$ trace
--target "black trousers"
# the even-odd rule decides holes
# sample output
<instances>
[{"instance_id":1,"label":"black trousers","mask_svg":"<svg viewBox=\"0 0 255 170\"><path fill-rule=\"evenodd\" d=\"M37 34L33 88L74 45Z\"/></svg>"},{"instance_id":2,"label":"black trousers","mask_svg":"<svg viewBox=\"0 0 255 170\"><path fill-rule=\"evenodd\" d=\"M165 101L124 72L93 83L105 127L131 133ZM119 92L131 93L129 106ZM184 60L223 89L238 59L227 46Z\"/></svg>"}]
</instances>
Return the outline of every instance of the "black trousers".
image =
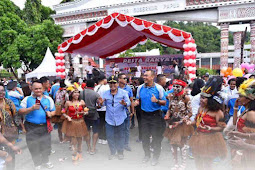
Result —
<instances>
[{"instance_id":1,"label":"black trousers","mask_svg":"<svg viewBox=\"0 0 255 170\"><path fill-rule=\"evenodd\" d=\"M98 133L99 135L99 139L104 140L106 140L106 132L105 125L106 121L105 123L105 117L106 111L98 111L100 119L99 129Z\"/></svg>"},{"instance_id":2,"label":"black trousers","mask_svg":"<svg viewBox=\"0 0 255 170\"><path fill-rule=\"evenodd\" d=\"M138 134L139 132L138 137L141 142L142 140L142 129L141 120L141 116L142 112L141 114L142 110L141 109L141 105L139 105L135 107L136 111L136 115L138 124Z\"/></svg>"},{"instance_id":3,"label":"black trousers","mask_svg":"<svg viewBox=\"0 0 255 170\"><path fill-rule=\"evenodd\" d=\"M24 123L27 132L26 135L26 142L31 155L35 166L38 166L43 164L49 162L49 157L51 149L51 135L52 134L48 133L47 126L46 124L40 125L35 124L27 122Z\"/></svg>"},{"instance_id":4,"label":"black trousers","mask_svg":"<svg viewBox=\"0 0 255 170\"><path fill-rule=\"evenodd\" d=\"M141 117L142 129L142 141L143 147L145 154L145 156L151 156L150 153L150 136L152 136L152 143L154 151L154 153L153 157L157 159L159 158L161 150L161 143L163 139L163 133L165 129L165 124L164 120L161 115L161 111L159 109L158 111L152 112L146 112L142 111Z\"/></svg>"}]
</instances>

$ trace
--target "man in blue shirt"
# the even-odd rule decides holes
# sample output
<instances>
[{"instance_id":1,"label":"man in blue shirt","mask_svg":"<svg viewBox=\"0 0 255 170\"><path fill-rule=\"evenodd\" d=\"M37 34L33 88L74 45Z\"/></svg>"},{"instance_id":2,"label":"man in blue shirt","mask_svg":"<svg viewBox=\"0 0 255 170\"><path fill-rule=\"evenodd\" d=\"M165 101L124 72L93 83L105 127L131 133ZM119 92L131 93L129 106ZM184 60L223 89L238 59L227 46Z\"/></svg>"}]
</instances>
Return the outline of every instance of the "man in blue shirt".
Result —
<instances>
[{"instance_id":1,"label":"man in blue shirt","mask_svg":"<svg viewBox=\"0 0 255 170\"><path fill-rule=\"evenodd\" d=\"M48 90L50 86L50 83L49 78L44 76L45 77L41 77L40 80L42 84L43 88L43 95L49 96Z\"/></svg>"},{"instance_id":2,"label":"man in blue shirt","mask_svg":"<svg viewBox=\"0 0 255 170\"><path fill-rule=\"evenodd\" d=\"M125 126L125 142L124 149L128 151L131 151L131 149L129 145L129 141L130 127L130 119L133 115L134 113L133 96L133 92L130 86L127 85L127 78L125 74L123 73L121 73L118 75L119 87L120 88L128 92L128 95L131 102L131 104L130 108L126 108L127 113L127 117L124 122Z\"/></svg>"},{"instance_id":3,"label":"man in blue shirt","mask_svg":"<svg viewBox=\"0 0 255 170\"><path fill-rule=\"evenodd\" d=\"M145 84L143 84L138 87L137 94L137 99L140 99L142 112L142 119L141 117L142 125L142 142L145 155L143 162L148 162L151 156L150 149L150 136L152 136L152 142L154 151L153 158L151 163L154 167L158 162L158 159L160 155L161 149L161 144L163 137L163 133L165 129L165 123L162 116L161 110L161 106L166 104L166 99L164 95L164 91L163 87L158 84L154 83L154 79L156 75L154 71L150 70L147 70L144 74L144 80ZM139 100L135 100L135 105L139 104Z\"/></svg>"},{"instance_id":4,"label":"man in blue shirt","mask_svg":"<svg viewBox=\"0 0 255 170\"><path fill-rule=\"evenodd\" d=\"M55 81L57 82L53 85L52 86L49 95L50 93L50 95L53 99L55 102L56 98L56 94L60 87L60 80L58 77Z\"/></svg>"},{"instance_id":5,"label":"man in blue shirt","mask_svg":"<svg viewBox=\"0 0 255 170\"><path fill-rule=\"evenodd\" d=\"M103 94L101 103L104 103L106 107L106 118L105 116L106 124L106 135L111 154L109 157L109 160L113 159L117 151L118 157L119 161L120 160L124 159L124 155L123 155L125 138L124 137L124 129L125 127L124 122L127 117L126 110L126 108L130 106L131 104L130 99L129 101L128 93L124 90L118 88L119 84L118 83L118 78L114 76L108 77L108 81L110 88L111 89L107 91Z\"/></svg>"},{"instance_id":6,"label":"man in blue shirt","mask_svg":"<svg viewBox=\"0 0 255 170\"><path fill-rule=\"evenodd\" d=\"M49 130L47 124L47 117L51 117L55 115L55 106L53 100L49 96L43 95L43 87L41 82L38 80L33 82L32 87L33 95L27 97L23 99L20 106L19 113L25 115L25 127L27 132L26 135L26 142L36 169L41 169L41 166L44 166L50 169L53 168L53 164L49 162L49 158L51 146L51 139Z\"/></svg>"}]
</instances>

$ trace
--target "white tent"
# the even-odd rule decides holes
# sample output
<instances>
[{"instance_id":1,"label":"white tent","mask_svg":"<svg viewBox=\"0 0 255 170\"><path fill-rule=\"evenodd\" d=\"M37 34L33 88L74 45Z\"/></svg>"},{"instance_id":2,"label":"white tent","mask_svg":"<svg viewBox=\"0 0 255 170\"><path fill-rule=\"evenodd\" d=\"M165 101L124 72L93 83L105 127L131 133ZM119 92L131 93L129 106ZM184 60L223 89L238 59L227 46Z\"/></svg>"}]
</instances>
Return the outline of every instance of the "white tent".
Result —
<instances>
[{"instance_id":1,"label":"white tent","mask_svg":"<svg viewBox=\"0 0 255 170\"><path fill-rule=\"evenodd\" d=\"M44 58L40 65L33 71L25 75L26 79L26 80L30 78L34 78L34 77L39 79L40 78L44 76L56 76L56 62L54 57L49 48L50 47L48 47Z\"/></svg>"}]
</instances>

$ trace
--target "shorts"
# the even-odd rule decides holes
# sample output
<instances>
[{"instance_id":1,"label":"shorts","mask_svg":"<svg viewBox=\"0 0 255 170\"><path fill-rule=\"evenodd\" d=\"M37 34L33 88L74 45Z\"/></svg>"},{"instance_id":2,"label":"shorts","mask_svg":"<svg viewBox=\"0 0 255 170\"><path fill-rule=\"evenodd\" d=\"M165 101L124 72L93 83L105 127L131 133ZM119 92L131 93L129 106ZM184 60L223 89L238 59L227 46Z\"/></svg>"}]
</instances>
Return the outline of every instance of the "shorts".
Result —
<instances>
[{"instance_id":1,"label":"shorts","mask_svg":"<svg viewBox=\"0 0 255 170\"><path fill-rule=\"evenodd\" d=\"M98 133L99 129L100 119L94 120L88 119L84 119L88 130L89 131L90 131L92 126L92 130L94 134L97 133Z\"/></svg>"}]
</instances>

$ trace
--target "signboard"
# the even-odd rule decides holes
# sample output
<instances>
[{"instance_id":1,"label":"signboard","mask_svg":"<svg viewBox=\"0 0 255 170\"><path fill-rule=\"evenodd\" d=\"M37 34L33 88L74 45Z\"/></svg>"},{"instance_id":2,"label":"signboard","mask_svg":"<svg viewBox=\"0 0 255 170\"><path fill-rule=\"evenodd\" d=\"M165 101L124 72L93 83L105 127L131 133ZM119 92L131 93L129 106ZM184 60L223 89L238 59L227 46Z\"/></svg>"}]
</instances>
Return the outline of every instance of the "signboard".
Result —
<instances>
[{"instance_id":1,"label":"signboard","mask_svg":"<svg viewBox=\"0 0 255 170\"><path fill-rule=\"evenodd\" d=\"M102 11L98 11L87 13L76 14L74 15L64 16L56 17L55 19L55 23L58 24L64 22L73 21L87 19L102 17L107 16L108 14L106 10Z\"/></svg>"},{"instance_id":2,"label":"signboard","mask_svg":"<svg viewBox=\"0 0 255 170\"><path fill-rule=\"evenodd\" d=\"M255 18L255 4L250 4L248 5L241 5L229 7L220 7L219 10L219 22L226 22L237 21L254 20Z\"/></svg>"},{"instance_id":3,"label":"signboard","mask_svg":"<svg viewBox=\"0 0 255 170\"><path fill-rule=\"evenodd\" d=\"M187 7L188 6L201 5L210 4L214 4L228 2L232 2L239 1L241 0L186 0Z\"/></svg>"},{"instance_id":4,"label":"signboard","mask_svg":"<svg viewBox=\"0 0 255 170\"><path fill-rule=\"evenodd\" d=\"M128 15L134 16L139 15L152 14L157 13L161 13L175 11L184 10L185 8L186 3L185 0L171 0L173 1L161 2L152 3L154 2L147 3L135 4L132 6L130 6L108 9L108 14L112 14L112 13L116 12Z\"/></svg>"},{"instance_id":5,"label":"signboard","mask_svg":"<svg viewBox=\"0 0 255 170\"><path fill-rule=\"evenodd\" d=\"M151 56L143 56L139 57L123 58L106 59L106 68L105 66L107 76L111 76L113 73L113 69L116 64L119 69L121 73L129 74L134 76L135 74L136 73L131 71L136 69L137 63L142 67L142 72L144 72L148 69L156 71L156 68L159 62L163 66L164 70L164 74L170 74L174 72L173 63L174 60L178 62L180 66L183 62L183 55L181 54L177 54L175 55L171 55Z\"/></svg>"}]
</instances>

